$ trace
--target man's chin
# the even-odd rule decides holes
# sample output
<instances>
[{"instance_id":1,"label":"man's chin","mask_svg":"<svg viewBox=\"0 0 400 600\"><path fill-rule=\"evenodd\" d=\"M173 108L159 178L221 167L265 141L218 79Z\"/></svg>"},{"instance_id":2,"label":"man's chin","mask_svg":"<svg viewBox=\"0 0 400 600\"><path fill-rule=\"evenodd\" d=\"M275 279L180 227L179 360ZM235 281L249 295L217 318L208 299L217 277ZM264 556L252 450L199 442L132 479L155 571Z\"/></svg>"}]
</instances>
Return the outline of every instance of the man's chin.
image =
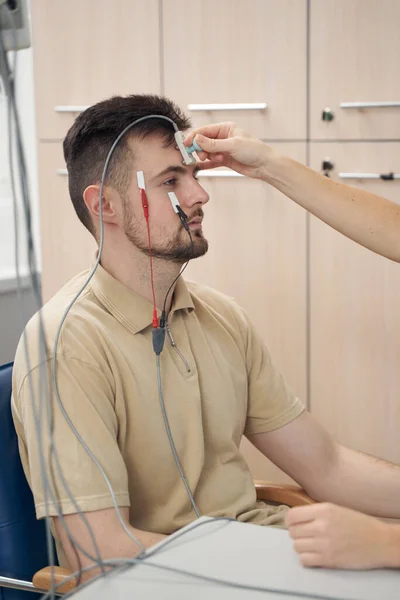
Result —
<instances>
[{"instance_id":1,"label":"man's chin","mask_svg":"<svg viewBox=\"0 0 400 600\"><path fill-rule=\"evenodd\" d=\"M208 250L209 245L207 240L201 235L199 236L192 236L193 240L193 244L191 248L190 247L191 253L191 259L198 258L206 254Z\"/></svg>"},{"instance_id":2,"label":"man's chin","mask_svg":"<svg viewBox=\"0 0 400 600\"><path fill-rule=\"evenodd\" d=\"M170 258L175 262L184 264L183 263L203 256L207 253L208 249L208 241L202 236L198 236L192 235L193 244L183 247L177 248L175 254Z\"/></svg>"},{"instance_id":3,"label":"man's chin","mask_svg":"<svg viewBox=\"0 0 400 600\"><path fill-rule=\"evenodd\" d=\"M209 244L200 231L191 232L191 243L188 239L186 231L185 233L185 238L176 239L175 243L171 243L168 247L160 248L156 246L152 246L152 256L156 259L169 260L176 263L182 264L190 260L201 257L207 253ZM133 240L130 240L132 244L139 248L144 254L149 255L149 251L147 247L143 246L137 246Z\"/></svg>"}]
</instances>

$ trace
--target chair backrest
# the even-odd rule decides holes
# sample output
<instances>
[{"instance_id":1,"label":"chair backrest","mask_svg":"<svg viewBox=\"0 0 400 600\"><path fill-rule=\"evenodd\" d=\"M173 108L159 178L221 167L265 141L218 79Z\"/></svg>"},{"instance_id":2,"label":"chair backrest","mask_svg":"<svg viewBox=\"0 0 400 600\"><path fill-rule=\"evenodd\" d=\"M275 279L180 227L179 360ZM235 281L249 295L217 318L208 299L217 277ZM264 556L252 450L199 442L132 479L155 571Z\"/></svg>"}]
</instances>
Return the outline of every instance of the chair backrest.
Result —
<instances>
[{"instance_id":1,"label":"chair backrest","mask_svg":"<svg viewBox=\"0 0 400 600\"><path fill-rule=\"evenodd\" d=\"M17 437L11 414L11 391L12 363L0 366L0 576L31 581L35 572L49 564L47 552L44 521L36 520L33 497L23 471L19 455ZM36 595L29 592L0 587L0 600L34 600Z\"/></svg>"}]
</instances>

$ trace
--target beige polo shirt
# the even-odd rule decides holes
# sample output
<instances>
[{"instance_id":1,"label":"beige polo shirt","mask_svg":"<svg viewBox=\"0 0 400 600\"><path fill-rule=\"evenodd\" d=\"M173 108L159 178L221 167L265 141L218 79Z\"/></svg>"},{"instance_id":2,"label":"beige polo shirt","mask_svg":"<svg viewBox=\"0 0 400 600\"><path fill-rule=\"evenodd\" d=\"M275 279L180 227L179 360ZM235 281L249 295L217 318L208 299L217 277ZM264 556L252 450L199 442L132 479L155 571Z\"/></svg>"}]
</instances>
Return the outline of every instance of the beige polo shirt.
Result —
<instances>
[{"instance_id":1,"label":"beige polo shirt","mask_svg":"<svg viewBox=\"0 0 400 600\"><path fill-rule=\"evenodd\" d=\"M282 427L297 417L304 409L273 365L265 345L243 311L229 298L209 288L180 279L176 287L169 319L171 337L167 336L161 358L162 391L177 452L201 515L226 516L262 524L276 523L280 520L275 509L257 501L251 473L239 449L242 435L269 431ZM130 524L139 529L168 534L191 522L195 516L172 455L160 407L157 385L156 360L151 341L152 305L132 292L99 267L94 277L71 310L62 329L57 356L57 381L63 405L79 433L101 464L110 481L119 506L130 506ZM38 519L46 515L38 451L38 438L31 392L35 391L36 409L40 414L42 449L48 472L49 438L45 407L38 402L46 397L40 383L51 364L55 334L65 309L87 278L87 271L73 279L46 304L42 313L49 348L47 358L39 355L37 314L26 327L29 353L28 366L22 337L17 351L13 376L13 414L18 436L23 467L33 492ZM109 491L100 473L69 427L52 395L54 438L64 476L81 510L91 511L114 506ZM54 465L56 487L62 512L66 514L77 512L74 504L64 489ZM58 514L50 503L50 515Z\"/></svg>"}]
</instances>

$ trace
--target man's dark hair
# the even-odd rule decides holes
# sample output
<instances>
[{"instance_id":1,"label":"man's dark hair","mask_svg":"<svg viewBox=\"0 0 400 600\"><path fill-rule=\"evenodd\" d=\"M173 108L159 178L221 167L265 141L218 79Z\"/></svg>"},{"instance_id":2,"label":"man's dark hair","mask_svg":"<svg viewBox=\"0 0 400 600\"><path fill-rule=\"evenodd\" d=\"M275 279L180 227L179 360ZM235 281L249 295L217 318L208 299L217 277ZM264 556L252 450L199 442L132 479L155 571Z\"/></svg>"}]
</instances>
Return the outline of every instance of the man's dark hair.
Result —
<instances>
[{"instance_id":1,"label":"man's dark hair","mask_svg":"<svg viewBox=\"0 0 400 600\"><path fill-rule=\"evenodd\" d=\"M95 231L91 217L83 199L83 193L87 186L100 183L107 154L118 135L131 123L137 119L146 115L157 114L170 118L175 122L180 130L187 130L191 123L178 106L166 98L154 95L131 95L126 97L116 96L93 105L79 115L65 137L63 144L64 155L69 175L69 193L77 215L85 227L94 235ZM114 151L109 165L105 183L115 188L123 197L126 192L131 176L132 153L128 145L128 139L133 137L141 139L154 132L162 135L166 147L172 144L174 131L172 124L162 119L148 119L133 127L120 141Z\"/></svg>"}]
</instances>

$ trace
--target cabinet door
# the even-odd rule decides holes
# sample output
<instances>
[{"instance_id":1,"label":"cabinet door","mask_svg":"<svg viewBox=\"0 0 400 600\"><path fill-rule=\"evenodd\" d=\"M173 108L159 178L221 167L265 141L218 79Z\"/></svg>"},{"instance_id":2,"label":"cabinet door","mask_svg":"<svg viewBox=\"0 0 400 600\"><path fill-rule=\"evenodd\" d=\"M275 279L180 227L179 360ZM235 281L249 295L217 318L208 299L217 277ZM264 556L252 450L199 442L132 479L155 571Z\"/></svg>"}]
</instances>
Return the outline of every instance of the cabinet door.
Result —
<instances>
[{"instance_id":1,"label":"cabinet door","mask_svg":"<svg viewBox=\"0 0 400 600\"><path fill-rule=\"evenodd\" d=\"M138 93L160 93L159 42L159 0L67 0L36 0L31 3L34 58L37 124L37 136L43 139L59 139L63 137L77 115L75 108L84 107L114 95ZM64 107L69 112L57 112L55 107Z\"/></svg>"},{"instance_id":2,"label":"cabinet door","mask_svg":"<svg viewBox=\"0 0 400 600\"><path fill-rule=\"evenodd\" d=\"M386 139L391 140L400 138L400 37L399 33L400 13L400 2L396 0L310 0L310 109L311 139ZM326 106L330 108L334 116L333 120L322 120L322 114ZM354 103L372 103L378 106L360 109L354 107ZM351 103L351 107L340 107L341 103Z\"/></svg>"},{"instance_id":3,"label":"cabinet door","mask_svg":"<svg viewBox=\"0 0 400 600\"><path fill-rule=\"evenodd\" d=\"M208 0L165 0L163 5L164 92L186 110L189 105L220 104L248 104L267 103L267 109L211 110L205 108L191 112L194 125L227 120L235 121L261 138L306 139L306 0Z\"/></svg>"},{"instance_id":4,"label":"cabinet door","mask_svg":"<svg viewBox=\"0 0 400 600\"><path fill-rule=\"evenodd\" d=\"M351 241L313 217L310 226L310 408L315 417L339 440L346 445L400 463L400 303L400 265L377 255ZM400 143L328 143L312 144L310 165L318 171L324 158L329 157L336 167L332 177L337 178L339 173L373 173L400 172ZM364 188L400 203L400 181L365 180L349 179L348 183Z\"/></svg>"},{"instance_id":5,"label":"cabinet door","mask_svg":"<svg viewBox=\"0 0 400 600\"><path fill-rule=\"evenodd\" d=\"M192 262L187 269L187 278L203 282L235 298L238 303L245 308L251 319L257 326L271 353L274 362L302 401L307 401L306 297L306 212L268 185L262 182L242 177L203 177L201 182L210 194L210 202L205 207L204 232L209 242L209 251L205 256ZM244 439L243 451L256 478L283 481L288 479ZM275 144L278 150L302 162L306 160L305 143Z\"/></svg>"},{"instance_id":6,"label":"cabinet door","mask_svg":"<svg viewBox=\"0 0 400 600\"><path fill-rule=\"evenodd\" d=\"M61 143L55 142L42 142L39 146L39 189L42 267L42 286L43 300L46 301L56 292L73 276L90 266L94 252L97 246L95 240L80 222L75 213L68 191L68 181L63 156Z\"/></svg>"}]
</instances>

